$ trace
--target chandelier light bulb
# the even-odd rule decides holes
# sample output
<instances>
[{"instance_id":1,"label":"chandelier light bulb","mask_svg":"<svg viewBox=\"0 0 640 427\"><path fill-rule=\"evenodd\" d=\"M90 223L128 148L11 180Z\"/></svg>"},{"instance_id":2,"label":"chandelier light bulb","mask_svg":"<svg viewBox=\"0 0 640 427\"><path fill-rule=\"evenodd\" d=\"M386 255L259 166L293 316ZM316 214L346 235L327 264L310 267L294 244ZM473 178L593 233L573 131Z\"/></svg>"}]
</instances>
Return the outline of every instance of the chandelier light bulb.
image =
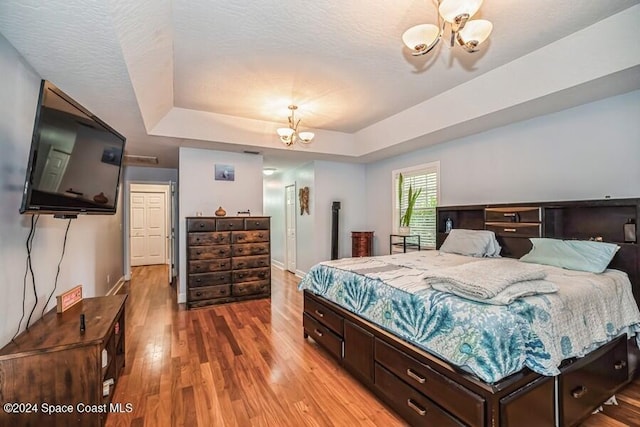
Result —
<instances>
[{"instance_id":1,"label":"chandelier light bulb","mask_svg":"<svg viewBox=\"0 0 640 427\"><path fill-rule=\"evenodd\" d=\"M457 17L466 15L469 19L478 11L484 0L445 0L440 3L438 10L440 14L445 21L449 23L454 23Z\"/></svg>"}]
</instances>

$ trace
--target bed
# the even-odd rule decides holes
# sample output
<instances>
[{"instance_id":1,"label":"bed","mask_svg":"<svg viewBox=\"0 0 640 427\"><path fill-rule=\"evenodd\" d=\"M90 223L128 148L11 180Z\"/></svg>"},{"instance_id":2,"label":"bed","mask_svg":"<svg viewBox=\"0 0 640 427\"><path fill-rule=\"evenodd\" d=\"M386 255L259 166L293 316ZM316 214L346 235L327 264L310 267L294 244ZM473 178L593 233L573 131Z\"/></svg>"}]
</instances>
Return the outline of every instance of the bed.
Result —
<instances>
[{"instance_id":1,"label":"bed","mask_svg":"<svg viewBox=\"0 0 640 427\"><path fill-rule=\"evenodd\" d=\"M635 376L640 313L637 306L638 248L633 242L624 243L615 228L625 215L635 221L638 210L638 199L616 200L438 208L438 225L453 217L454 225L497 235L498 252L508 256L495 259L472 257L444 251L423 251L400 255L336 260L315 265L299 284L305 293L303 323L305 337L311 336L355 376L412 425L528 426L577 424ZM598 274L513 259L531 251L532 240L587 238L617 242L610 267ZM490 287L478 290L473 280L468 282L474 295L467 299L469 288L442 287L459 281L440 281L455 271L463 272ZM494 287L504 272L504 278L527 276L515 286ZM438 245L441 249L447 235L438 235Z\"/></svg>"}]
</instances>

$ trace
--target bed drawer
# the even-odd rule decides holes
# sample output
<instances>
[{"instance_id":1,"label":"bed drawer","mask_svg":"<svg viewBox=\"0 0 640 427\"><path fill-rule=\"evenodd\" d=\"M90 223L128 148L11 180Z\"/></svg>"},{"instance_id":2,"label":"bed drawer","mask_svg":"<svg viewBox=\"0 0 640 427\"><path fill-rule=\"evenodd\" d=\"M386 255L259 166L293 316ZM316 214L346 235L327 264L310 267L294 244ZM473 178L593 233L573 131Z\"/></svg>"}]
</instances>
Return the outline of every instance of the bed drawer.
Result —
<instances>
[{"instance_id":1,"label":"bed drawer","mask_svg":"<svg viewBox=\"0 0 640 427\"><path fill-rule=\"evenodd\" d=\"M469 425L482 425L484 421L484 399L472 392L462 388L437 372L404 353L381 341L375 339L375 357L376 361L412 387L429 397Z\"/></svg>"},{"instance_id":2,"label":"bed drawer","mask_svg":"<svg viewBox=\"0 0 640 427\"><path fill-rule=\"evenodd\" d=\"M316 301L311 297L305 293L304 306L304 312L314 318L318 321L341 337L343 336L343 318L324 305Z\"/></svg>"},{"instance_id":3,"label":"bed drawer","mask_svg":"<svg viewBox=\"0 0 640 427\"><path fill-rule=\"evenodd\" d=\"M315 340L319 344L332 354L336 359L341 360L342 356L342 339L331 331L331 330L324 326L306 313L303 313L303 325L305 332Z\"/></svg>"},{"instance_id":4,"label":"bed drawer","mask_svg":"<svg viewBox=\"0 0 640 427\"><path fill-rule=\"evenodd\" d=\"M529 222L531 223L536 222L542 222L541 207L494 207L485 209L485 222Z\"/></svg>"},{"instance_id":5,"label":"bed drawer","mask_svg":"<svg viewBox=\"0 0 640 427\"><path fill-rule=\"evenodd\" d=\"M579 359L564 369L560 378L560 400L562 425L567 426L574 425L590 414L599 405L614 394L628 379L627 341L625 335L595 351L594 357L589 363Z\"/></svg>"},{"instance_id":6,"label":"bed drawer","mask_svg":"<svg viewBox=\"0 0 640 427\"><path fill-rule=\"evenodd\" d=\"M413 426L436 426L440 427L455 426L462 426L464 425L449 414L428 398L403 382L390 372L380 365L376 363L375 368L375 386L386 398L390 403L392 408ZM484 425L482 423L473 425Z\"/></svg>"},{"instance_id":7,"label":"bed drawer","mask_svg":"<svg viewBox=\"0 0 640 427\"><path fill-rule=\"evenodd\" d=\"M218 286L198 287L188 290L189 294L189 301L203 300L230 296L230 285L220 285Z\"/></svg>"},{"instance_id":8,"label":"bed drawer","mask_svg":"<svg viewBox=\"0 0 640 427\"><path fill-rule=\"evenodd\" d=\"M485 223L485 229L494 232L497 236L512 237L521 237L525 238L534 237L541 237L541 224L537 223Z\"/></svg>"}]
</instances>

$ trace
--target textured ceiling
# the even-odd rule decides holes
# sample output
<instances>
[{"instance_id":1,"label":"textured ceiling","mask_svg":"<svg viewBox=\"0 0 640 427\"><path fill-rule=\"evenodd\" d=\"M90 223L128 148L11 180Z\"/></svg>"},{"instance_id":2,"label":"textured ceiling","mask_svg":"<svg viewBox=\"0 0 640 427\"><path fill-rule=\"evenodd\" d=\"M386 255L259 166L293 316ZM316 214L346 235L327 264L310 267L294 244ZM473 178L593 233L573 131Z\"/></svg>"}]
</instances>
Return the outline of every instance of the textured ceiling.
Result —
<instances>
[{"instance_id":1,"label":"textured ceiling","mask_svg":"<svg viewBox=\"0 0 640 427\"><path fill-rule=\"evenodd\" d=\"M265 154L265 162L277 163L277 159L348 158L365 161L415 148L409 142L422 134L433 134L433 144L461 134L423 130L387 144L357 137L361 132L404 114L420 105L459 88L497 69L631 7L638 18L638 0L591 1L567 0L511 1L486 0L477 16L493 21L494 30L488 42L474 55L442 44L428 56L413 58L401 43L402 32L412 25L436 21L434 2L422 0L341 0L319 1L112 0L93 2L78 0L0 0L0 31L42 77L50 80L128 137L128 153L159 156L161 166L177 167L177 147L184 146L234 150L254 149ZM287 104L298 104L303 128L312 128L319 135L310 147L285 150L274 135L275 128L286 123ZM617 86L606 80L613 90L600 89L600 97L635 88L638 79L631 76L632 83ZM549 98L549 108L538 100L535 115L559 109L557 99ZM578 79L549 92L584 86L584 91L594 89ZM488 109L469 116L469 120L496 113ZM491 123L499 124L514 117L492 117ZM593 52L593 62L606 60L600 52ZM455 104L442 103L442 108L453 112ZM638 42L623 47L638 52ZM542 91L531 98L541 99L549 94ZM573 94L577 103L590 100ZM470 126L467 133L484 127ZM375 150L384 154L366 156ZM502 110L514 112L505 105Z\"/></svg>"}]
</instances>

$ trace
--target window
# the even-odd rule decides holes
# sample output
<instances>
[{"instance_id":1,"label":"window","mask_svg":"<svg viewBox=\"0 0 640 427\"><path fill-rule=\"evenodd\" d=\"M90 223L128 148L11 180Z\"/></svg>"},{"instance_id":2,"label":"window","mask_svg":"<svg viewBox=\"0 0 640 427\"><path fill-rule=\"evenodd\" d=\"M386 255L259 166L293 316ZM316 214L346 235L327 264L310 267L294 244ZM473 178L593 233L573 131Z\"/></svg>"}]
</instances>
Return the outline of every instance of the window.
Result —
<instances>
[{"instance_id":1,"label":"window","mask_svg":"<svg viewBox=\"0 0 640 427\"><path fill-rule=\"evenodd\" d=\"M439 162L433 162L415 167L392 171L394 208L393 223L392 229L395 233L400 225L400 219L407 209L407 197L410 185L414 192L422 189L415 203L409 225L412 234L420 235L421 247L435 248L436 242L436 208L439 198ZM398 195L399 174L403 175L403 184L402 193L403 199L401 204Z\"/></svg>"}]
</instances>

